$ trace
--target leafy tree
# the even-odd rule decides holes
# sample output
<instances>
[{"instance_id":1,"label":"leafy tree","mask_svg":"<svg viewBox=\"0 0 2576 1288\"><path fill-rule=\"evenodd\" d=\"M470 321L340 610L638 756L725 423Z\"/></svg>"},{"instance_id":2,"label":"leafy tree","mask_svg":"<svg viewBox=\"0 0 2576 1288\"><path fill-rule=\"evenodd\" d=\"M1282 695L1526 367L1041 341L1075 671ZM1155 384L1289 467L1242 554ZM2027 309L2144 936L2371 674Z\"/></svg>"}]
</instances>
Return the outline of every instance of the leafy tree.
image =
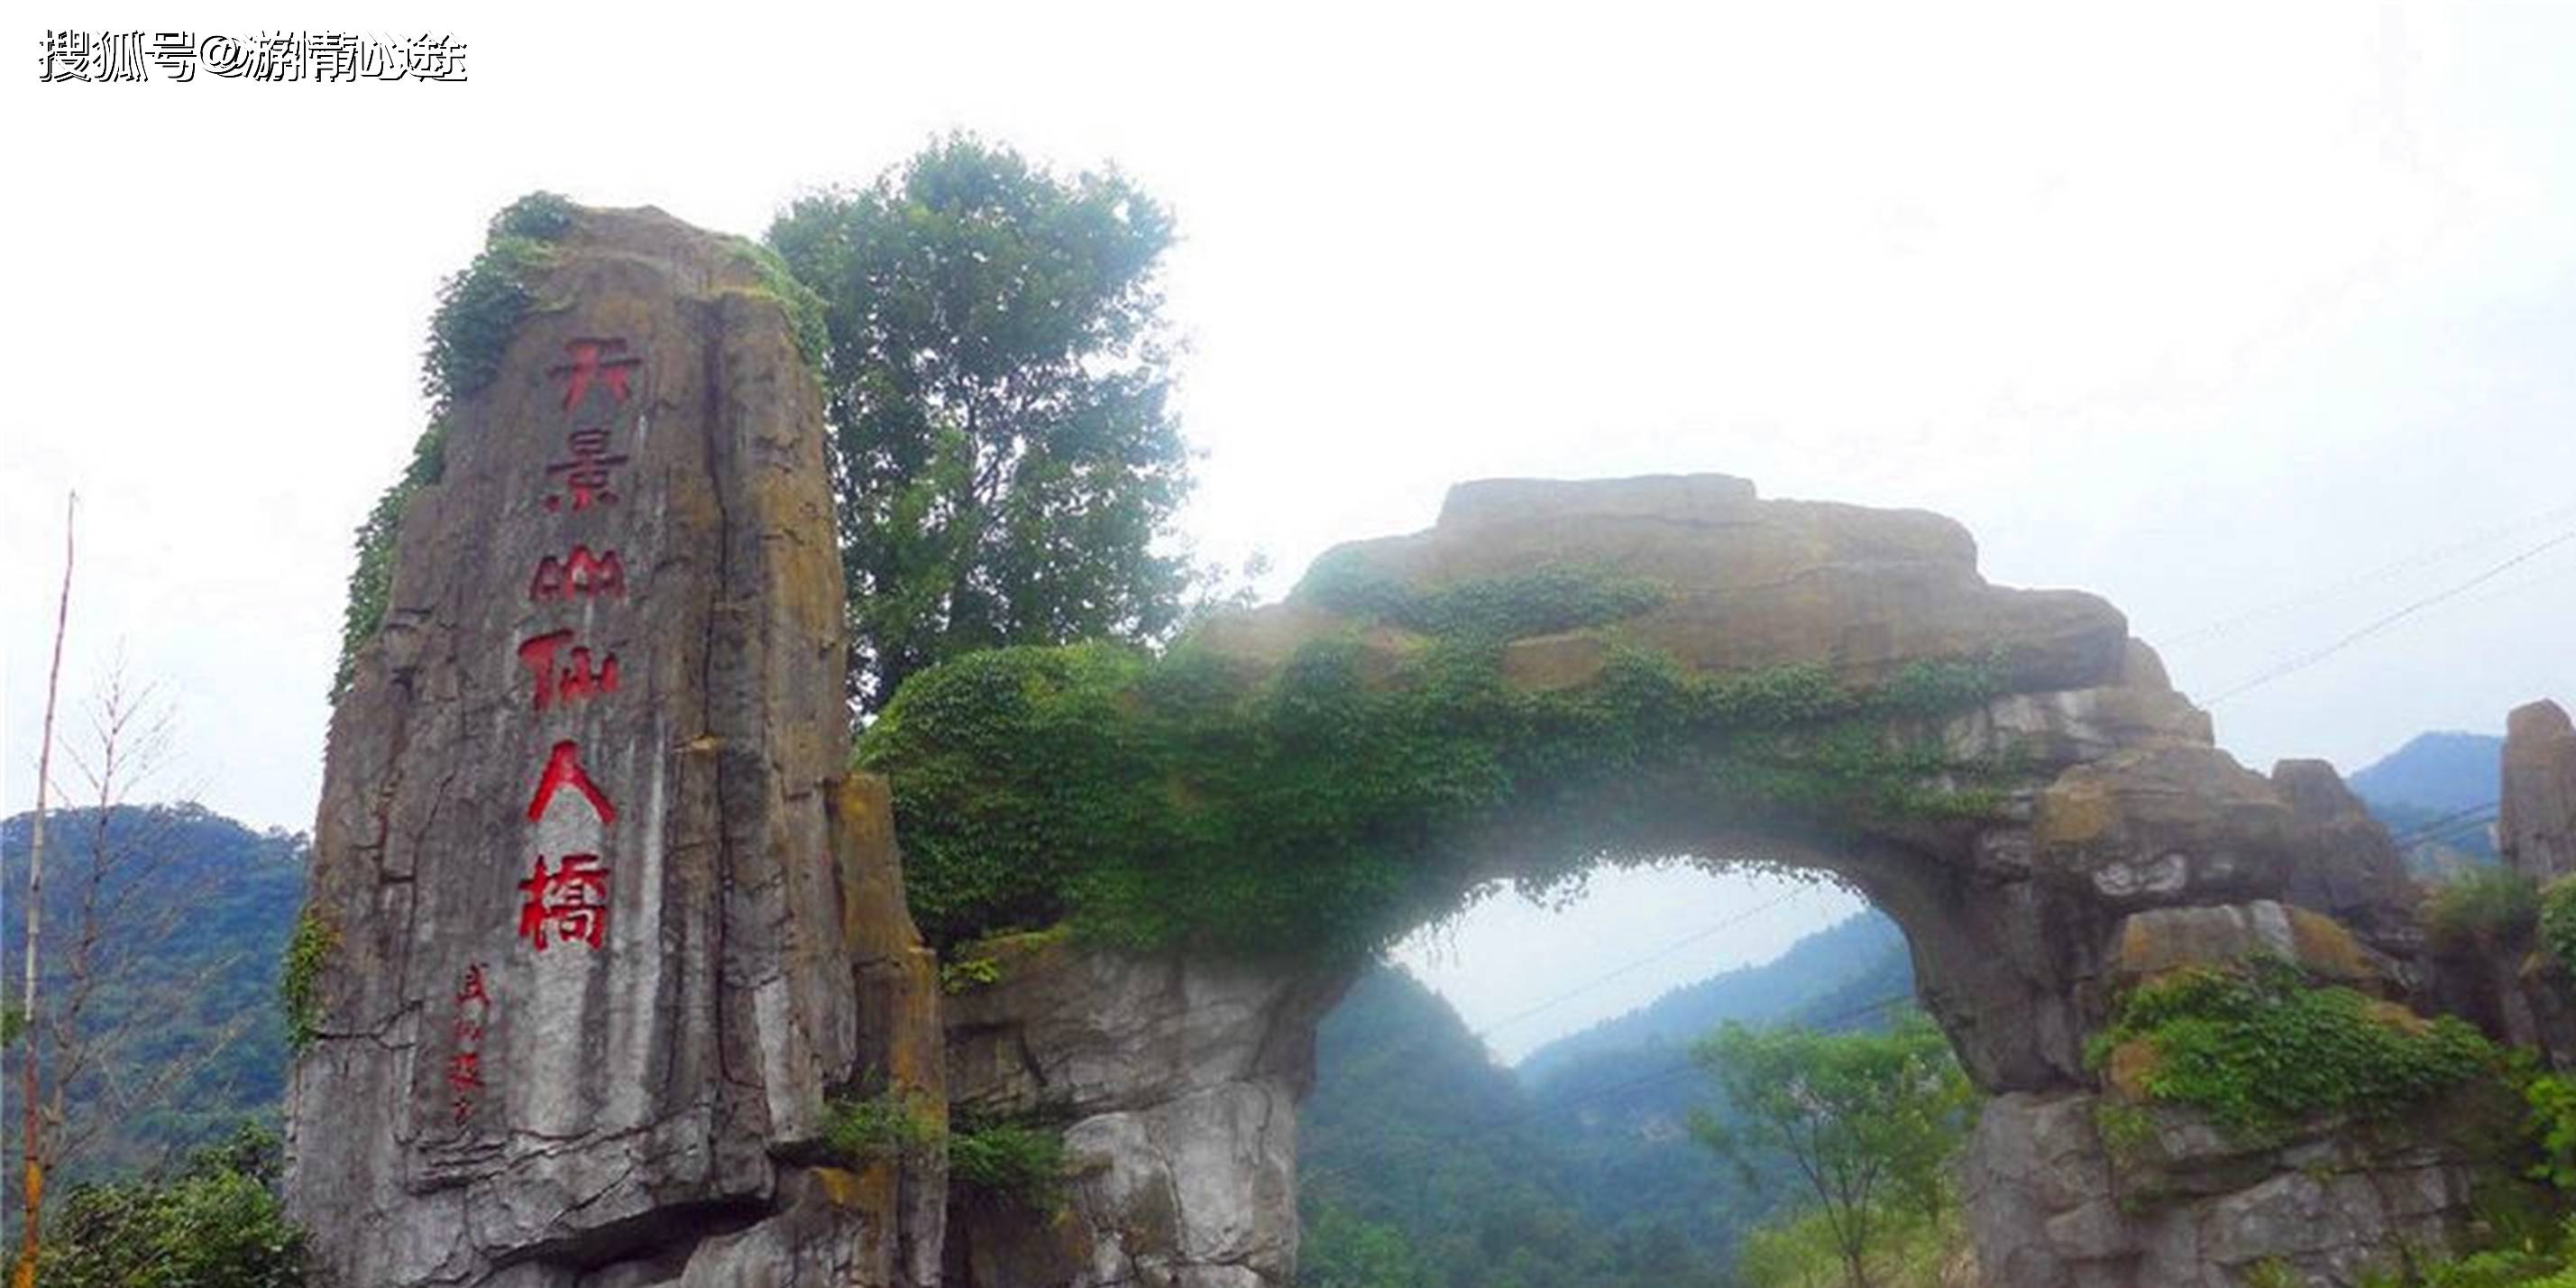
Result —
<instances>
[{"instance_id":1,"label":"leafy tree","mask_svg":"<svg viewBox=\"0 0 2576 1288\"><path fill-rule=\"evenodd\" d=\"M1882 1233L1882 1210L1896 1204L1935 1217L1944 1201L1943 1168L1962 1140L1973 1093L1940 1032L1918 1015L1883 1033L1826 1034L1801 1028L1757 1030L1732 1022L1694 1048L1694 1058L1712 1075L1737 1113L1731 1122L1695 1113L1692 1134L1742 1167L1750 1181L1762 1163L1785 1155L1813 1194L1852 1288L1869 1288L1868 1256Z\"/></svg>"},{"instance_id":2,"label":"leafy tree","mask_svg":"<svg viewBox=\"0 0 2576 1288\"><path fill-rule=\"evenodd\" d=\"M799 199L769 229L768 243L825 304L830 349L821 372L834 441L840 536L850 596L857 697L873 711L914 671L963 651L1094 637L1152 640L1176 622L1191 572L1185 559L1153 550L1189 487L1188 455L1167 402L1172 348L1160 318L1159 261L1174 238L1169 213L1116 171L1058 178L1005 147L953 134L867 187Z\"/></svg>"},{"instance_id":3,"label":"leafy tree","mask_svg":"<svg viewBox=\"0 0 2576 1288\"><path fill-rule=\"evenodd\" d=\"M199 1152L182 1173L168 1180L136 1180L76 1187L65 1204L44 1257L41 1280L49 1288L297 1288L304 1283L304 1240L285 1218L275 1190L280 1164L278 1140L264 1129L245 1126L225 1145Z\"/></svg>"}]
</instances>

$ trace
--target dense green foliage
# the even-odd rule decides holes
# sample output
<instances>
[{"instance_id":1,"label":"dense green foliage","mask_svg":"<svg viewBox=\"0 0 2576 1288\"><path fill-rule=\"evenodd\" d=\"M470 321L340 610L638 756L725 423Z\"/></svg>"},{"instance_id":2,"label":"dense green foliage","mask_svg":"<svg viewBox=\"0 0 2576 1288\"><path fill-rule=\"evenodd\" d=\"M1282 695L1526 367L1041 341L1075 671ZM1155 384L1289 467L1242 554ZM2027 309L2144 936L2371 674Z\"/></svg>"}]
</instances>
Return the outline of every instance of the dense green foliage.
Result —
<instances>
[{"instance_id":1,"label":"dense green foliage","mask_svg":"<svg viewBox=\"0 0 2576 1288\"><path fill-rule=\"evenodd\" d=\"M194 805L114 808L105 843L149 877L112 876L98 894L106 933L92 955L95 982L76 1020L56 1008L74 995L61 951L79 924L95 811L58 811L49 819L42 989L49 1001L43 1033L69 1022L72 1039L95 1046L98 1063L64 1091L72 1132L89 1138L58 1174L66 1184L162 1164L214 1139L246 1119L273 1120L283 1093L288 1021L280 1005L281 967L304 888L305 840L282 832L258 833ZM23 890L29 818L22 814L0 825L0 881ZM0 952L13 964L23 950L23 924L14 914L0 929ZM0 1126L14 1139L15 1114Z\"/></svg>"},{"instance_id":2,"label":"dense green foliage","mask_svg":"<svg viewBox=\"0 0 2576 1288\"><path fill-rule=\"evenodd\" d=\"M968 650L1089 638L1155 639L1177 620L1190 573L1185 559L1156 551L1189 487L1187 452L1168 404L1171 351L1160 316L1159 263L1174 234L1166 211L1116 172L1056 177L1004 147L960 135L939 140L868 187L802 198L774 222L766 240L823 302L830 354L823 366L826 411L834 436L840 533L852 618L854 682L867 709L883 706L913 672Z\"/></svg>"},{"instance_id":3,"label":"dense green foliage","mask_svg":"<svg viewBox=\"0 0 2576 1288\"><path fill-rule=\"evenodd\" d=\"M2122 1000L2111 1023L2090 1048L2098 1060L2123 1043L2143 1041L2153 1052L2142 1086L2150 1100L2194 1106L2237 1137L2259 1141L2321 1114L2346 1114L2365 1119L2393 1114L2497 1067L2500 1053L2469 1025L2449 1015L2427 1022L2381 1008L2348 987L2311 985L2295 967L2275 959L2256 959L2243 970L2188 969L2140 988Z\"/></svg>"},{"instance_id":4,"label":"dense green foliage","mask_svg":"<svg viewBox=\"0 0 2576 1288\"><path fill-rule=\"evenodd\" d=\"M1563 611L1516 608L1514 591L1535 585L1557 604L1569 581L1555 576L1451 587L1436 601L1464 633L1434 637L1380 680L1365 676L1360 644L1339 638L1310 643L1263 683L1188 641L1157 658L1105 643L973 653L917 676L860 741L860 763L889 775L907 851L907 896L926 936L943 947L982 935L1060 922L1132 947L1189 942L1231 951L1357 955L1453 908L1497 858L1534 883L1569 878L1598 860L1639 861L1680 853L1717 822L1751 822L1830 835L1871 817L1974 814L1992 801L1969 784L2000 767L1951 765L1934 739L1899 736L1906 721L1951 710L1994 690L1993 668L1979 663L1918 664L1877 689L1848 689L1818 665L1709 677L1642 650L1615 651L1597 681L1579 689L1524 694L1505 683L1495 631L1563 620Z\"/></svg>"},{"instance_id":5,"label":"dense green foliage","mask_svg":"<svg viewBox=\"0 0 2576 1288\"><path fill-rule=\"evenodd\" d=\"M244 1128L228 1144L199 1151L176 1177L75 1186L51 1222L38 1280L49 1288L299 1288L304 1282L304 1237L285 1218L275 1190L281 1165L277 1137L261 1128Z\"/></svg>"},{"instance_id":6,"label":"dense green foliage","mask_svg":"<svg viewBox=\"0 0 2576 1288\"><path fill-rule=\"evenodd\" d=\"M1731 1022L1693 1052L1737 1112L1731 1122L1703 1112L1692 1119L1691 1132L1709 1147L1748 1170L1773 1158L1788 1158L1831 1237L1851 1288L1868 1288L1870 1262L1895 1227L1888 1215L1903 1211L1936 1222L1948 1208L1947 1168L1965 1138L1975 1096L1940 1030L1918 1015L1884 1032L1830 1034L1794 1027L1759 1030Z\"/></svg>"},{"instance_id":7,"label":"dense green foliage","mask_svg":"<svg viewBox=\"0 0 2576 1288\"><path fill-rule=\"evenodd\" d=\"M355 563L347 587L341 647L329 696L336 702L352 680L358 651L381 627L389 605L394 547L404 513L417 489L442 478L448 415L453 403L482 389L497 375L510 336L535 303L534 282L552 262L551 245L571 231L574 207L561 195L539 192L521 198L495 215L488 226L485 246L472 263L442 284L423 356L422 387L432 406L429 425L414 444L411 461L381 495L355 534Z\"/></svg>"}]
</instances>

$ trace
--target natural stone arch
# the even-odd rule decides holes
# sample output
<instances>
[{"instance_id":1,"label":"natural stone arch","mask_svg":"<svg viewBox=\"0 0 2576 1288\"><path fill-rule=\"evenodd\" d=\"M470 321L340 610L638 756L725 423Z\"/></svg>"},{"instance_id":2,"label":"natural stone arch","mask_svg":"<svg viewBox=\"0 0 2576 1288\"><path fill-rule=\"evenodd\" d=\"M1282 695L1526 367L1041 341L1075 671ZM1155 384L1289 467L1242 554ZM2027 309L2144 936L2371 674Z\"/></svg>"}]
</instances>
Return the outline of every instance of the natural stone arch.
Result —
<instances>
[{"instance_id":1,"label":"natural stone arch","mask_svg":"<svg viewBox=\"0 0 2576 1288\"><path fill-rule=\"evenodd\" d=\"M2338 1139L2310 1148L2308 1171L2211 1144L2228 1177L2205 1183L2174 1160L2185 1197L2148 1211L2122 1206L2112 1163L2094 1129L2085 1037L2103 1027L2116 981L2180 963L2272 950L2396 993L2412 970L2393 850L2322 766L2285 767L2280 788L2215 749L2208 724L2109 605L2085 593L1995 588L1977 575L1973 542L1956 523L1927 513L1757 499L1750 484L1718 475L1577 483L1491 482L1458 487L1431 531L1337 548L1288 602L1207 623L1190 641L1255 683L1279 675L1319 641L1339 641L1372 684L1399 685L1429 635L1381 610L1389 593L1438 594L1558 567L1655 584L1652 604L1564 629L1490 640L1513 692L1575 691L1600 682L1624 649L1649 649L1702 678L1821 666L1848 693L1892 686L1921 664L1975 659L1985 683L1948 713L1908 710L1881 721L1888 742L1939 748L1938 765L1908 761L1930 787L1951 792L1977 766L1977 808L1856 813L1672 809L1658 835L1627 838L1661 853L1762 859L1828 871L1859 889L1905 927L1922 996L1991 1102L1971 1154L1970 1201L1990 1283L2218 1284L2267 1256L2346 1276L2380 1237L2434 1238L2462 1194L2455 1174L2419 1153L2396 1165ZM964 951L998 979L947 998L951 1098L964 1112L1052 1108L1084 1170L1070 1220L1046 1224L970 1204L950 1212L951 1284L1284 1284L1294 1258L1293 1104L1310 1078L1312 1029L1349 969L1247 959L1201 944L1138 954L1047 933L1001 937ZM2367 944L2324 913L2279 903L2300 874L2345 921L2374 931ZM1495 843L1492 862L1446 871L1457 884L1519 874L1511 843ZM2373 1183L2339 1188L2317 1177L2317 1157ZM2320 1216L2247 1223L2288 1206Z\"/></svg>"}]
</instances>

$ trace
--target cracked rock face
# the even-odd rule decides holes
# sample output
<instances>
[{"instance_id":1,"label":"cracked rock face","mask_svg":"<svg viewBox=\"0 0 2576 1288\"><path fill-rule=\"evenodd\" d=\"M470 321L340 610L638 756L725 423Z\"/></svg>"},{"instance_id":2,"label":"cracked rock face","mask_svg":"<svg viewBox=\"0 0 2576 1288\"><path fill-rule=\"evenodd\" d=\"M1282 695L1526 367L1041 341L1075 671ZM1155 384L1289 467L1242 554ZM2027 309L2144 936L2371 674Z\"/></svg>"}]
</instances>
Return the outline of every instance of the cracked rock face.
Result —
<instances>
[{"instance_id":1,"label":"cracked rock face","mask_svg":"<svg viewBox=\"0 0 2576 1288\"><path fill-rule=\"evenodd\" d=\"M451 409L443 480L419 491L401 526L386 622L334 717L315 850L311 912L334 939L320 975L319 1036L296 1062L291 1083L289 1197L327 1281L348 1288L446 1284L585 1286L903 1284L936 1276L939 1181L890 1162L851 1172L815 1161L827 1096L913 1051L914 1084L936 1092L935 1011L906 917L881 795L845 780L843 603L818 400L780 307L737 246L649 211L581 211L490 385Z\"/></svg>"},{"instance_id":2,"label":"cracked rock face","mask_svg":"<svg viewBox=\"0 0 2576 1288\"><path fill-rule=\"evenodd\" d=\"M1296 1238L1294 1103L1312 1084L1313 1028L1343 986L1247 964L1165 955L1142 957L1097 951L1049 934L988 941L977 951L997 965L997 981L946 999L950 1093L960 1114L1034 1115L1061 1123L1073 1178L1062 1211L1044 1214L962 1190L953 1193L947 1281L949 1288L1285 1288L1293 1282Z\"/></svg>"}]
</instances>

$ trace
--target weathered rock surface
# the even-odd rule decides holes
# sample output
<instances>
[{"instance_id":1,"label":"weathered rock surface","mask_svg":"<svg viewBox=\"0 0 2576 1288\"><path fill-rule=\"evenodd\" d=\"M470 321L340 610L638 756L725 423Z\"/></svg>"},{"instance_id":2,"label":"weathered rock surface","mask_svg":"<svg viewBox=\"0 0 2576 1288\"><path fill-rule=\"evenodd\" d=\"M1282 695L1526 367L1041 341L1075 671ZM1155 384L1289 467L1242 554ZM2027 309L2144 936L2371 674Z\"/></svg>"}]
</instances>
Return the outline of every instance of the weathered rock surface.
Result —
<instances>
[{"instance_id":1,"label":"weathered rock surface","mask_svg":"<svg viewBox=\"0 0 2576 1288\"><path fill-rule=\"evenodd\" d=\"M2209 719L2173 689L2155 656L2099 598L1988 586L1965 531L1934 514L1759 499L1750 483L1715 475L1576 483L1488 482L1458 487L1431 531L1341 547L1318 562L1418 589L1566 564L1654 580L1663 602L1625 621L1508 642L1503 675L1526 692L1589 684L1618 644L1653 647L1705 672L1820 662L1855 684L1889 677L1914 661L2000 658L2010 691L1928 730L1955 764L2016 765L1999 809L1978 820L1866 820L1827 830L1738 826L1676 802L1675 816L1709 821L1675 847L1715 859L1753 856L1830 871L1859 888L1906 929L1922 997L1993 1104L1973 1151L1971 1199L1986 1281L2004 1286L2217 1284L2272 1255L2342 1284L2391 1230L2435 1240L2462 1198L2451 1161L2420 1150L2364 1148L2329 1129L2307 1151L2168 1168L2181 1182L2144 1206L2133 1202L2092 1124L2096 1076L2082 1056L2122 983L2178 966L2280 952L2325 977L2401 996L2406 919L2387 838L2331 779L2294 766L2268 781L2212 746ZM1073 1217L1052 1225L960 1208L952 1285L1280 1284L1287 1265L1293 1194L1283 1140L1322 986L1240 965L1135 959L1060 943L996 988L951 1000L951 1081L961 1100L1036 1105L1061 1096L1089 1170ZM1334 612L1325 595L1303 591L1288 602L1208 622L1196 641L1258 677L1320 637L1357 641L1365 681L1390 683L1427 637ZM1485 876L1511 876L1515 857L1502 845Z\"/></svg>"},{"instance_id":2,"label":"weathered rock surface","mask_svg":"<svg viewBox=\"0 0 2576 1288\"><path fill-rule=\"evenodd\" d=\"M318 1039L296 1061L289 1095L289 1204L312 1232L323 1281L345 1288L427 1285L890 1285L931 1283L941 1252L936 1163L881 1163L860 1174L812 1162L829 1095L887 1068L934 1097L941 1072L930 963L910 933L883 792L846 780L842 593L817 396L778 304L739 247L652 212L582 211L491 386L451 409L443 481L420 490L401 526L387 620L335 715L315 847L311 913L337 937L322 974Z\"/></svg>"},{"instance_id":3,"label":"weathered rock surface","mask_svg":"<svg viewBox=\"0 0 2576 1288\"><path fill-rule=\"evenodd\" d=\"M2008 1094L1985 1103L1963 1165L1963 1179L1971 1225L1989 1282L2003 1284L2238 1288L2261 1263L2276 1261L2309 1283L2353 1284L2369 1271L2394 1271L2406 1255L2442 1248L2469 1199L2462 1159L2439 1144L2436 1132L2402 1129L2368 1135L2328 1123L2308 1138L2249 1151L2186 1116L2158 1115L2151 1138L2137 1146L2147 1157L2116 1164L2095 1127L2096 1094Z\"/></svg>"},{"instance_id":4,"label":"weathered rock surface","mask_svg":"<svg viewBox=\"0 0 2576 1288\"><path fill-rule=\"evenodd\" d=\"M2284 897L2293 904L2325 913L2370 938L2374 945L2410 963L2422 953L2423 941L2415 910L2417 896L2393 840L2327 761L2320 760L2284 760L2274 765L2271 782L2293 812L2296 829L2292 867Z\"/></svg>"},{"instance_id":5,"label":"weathered rock surface","mask_svg":"<svg viewBox=\"0 0 2576 1288\"><path fill-rule=\"evenodd\" d=\"M1284 1288L1293 1281L1296 1244L1294 1105L1312 1082L1314 1027L1341 986L1248 964L1165 955L1138 957L1083 948L1057 936L1023 936L979 945L968 954L995 963L999 979L948 998L949 1088L960 1114L1045 1117L1062 1123L1074 1174L1069 1210L1045 1221L984 1196L957 1194L948 1244L950 1288L1033 1288L1132 1284L1148 1288Z\"/></svg>"},{"instance_id":6,"label":"weathered rock surface","mask_svg":"<svg viewBox=\"0 0 2576 1288\"><path fill-rule=\"evenodd\" d=\"M2576 725L2556 702L2541 700L2516 709L2510 714L2503 763L2499 821L2499 851L2509 865L2543 883L2576 871Z\"/></svg>"}]
</instances>

